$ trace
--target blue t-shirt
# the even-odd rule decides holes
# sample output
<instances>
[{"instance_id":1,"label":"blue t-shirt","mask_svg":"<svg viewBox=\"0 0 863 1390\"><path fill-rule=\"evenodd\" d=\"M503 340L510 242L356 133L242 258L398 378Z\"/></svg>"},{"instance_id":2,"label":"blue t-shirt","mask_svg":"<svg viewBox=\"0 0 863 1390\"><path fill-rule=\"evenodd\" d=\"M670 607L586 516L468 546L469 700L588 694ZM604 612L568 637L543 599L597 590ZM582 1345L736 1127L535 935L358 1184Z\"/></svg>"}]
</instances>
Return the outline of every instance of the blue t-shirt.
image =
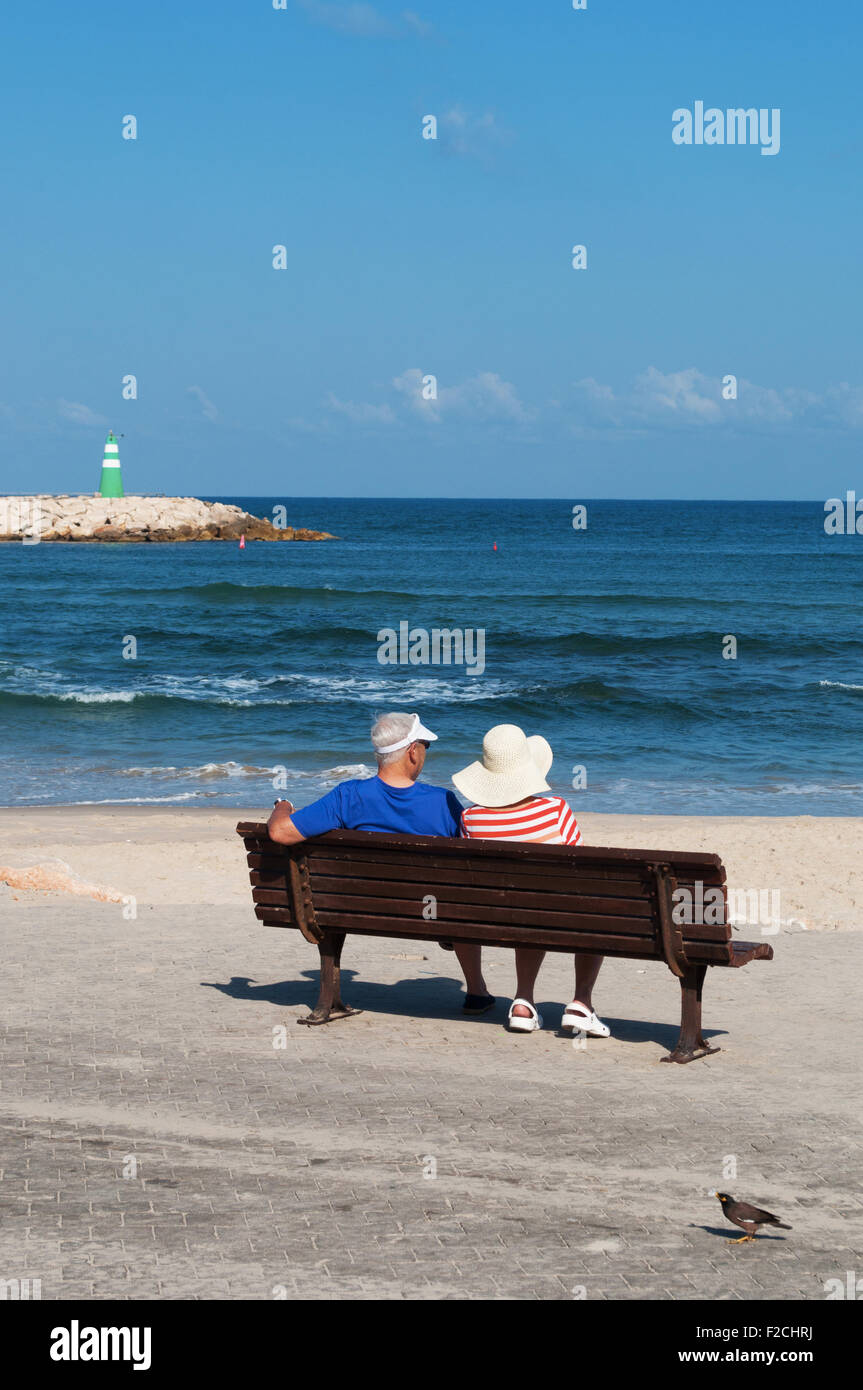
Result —
<instances>
[{"instance_id":1,"label":"blue t-shirt","mask_svg":"<svg viewBox=\"0 0 863 1390\"><path fill-rule=\"evenodd\" d=\"M375 832L460 837L461 806L454 794L444 789L417 782L408 787L394 787L375 777L345 781L314 803L291 815L292 822L303 837L310 838L335 829L350 829Z\"/></svg>"}]
</instances>

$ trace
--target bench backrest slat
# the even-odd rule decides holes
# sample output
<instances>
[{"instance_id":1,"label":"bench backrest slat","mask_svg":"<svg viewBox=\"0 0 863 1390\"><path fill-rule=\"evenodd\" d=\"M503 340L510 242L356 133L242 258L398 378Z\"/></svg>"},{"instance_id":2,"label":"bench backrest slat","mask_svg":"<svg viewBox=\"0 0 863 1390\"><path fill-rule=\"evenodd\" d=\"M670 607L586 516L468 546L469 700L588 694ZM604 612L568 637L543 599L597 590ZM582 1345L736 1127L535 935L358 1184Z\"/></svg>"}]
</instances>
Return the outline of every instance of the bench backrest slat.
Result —
<instances>
[{"instance_id":1,"label":"bench backrest slat","mask_svg":"<svg viewBox=\"0 0 863 1390\"><path fill-rule=\"evenodd\" d=\"M659 858L673 867L686 865L723 870L718 855L699 852L664 851L614 848L557 846L523 842L498 842L483 840L372 833L340 830L303 843L306 850L325 851L328 857L388 857L392 854L417 857L422 864L429 854L434 858L480 858L486 863L498 858L513 863L520 862L537 867L545 862L569 865L575 858L581 866L594 862L603 867L643 864L646 860ZM275 847L267 836L265 824L241 822L236 829L247 841L268 852Z\"/></svg>"},{"instance_id":2,"label":"bench backrest slat","mask_svg":"<svg viewBox=\"0 0 863 1390\"><path fill-rule=\"evenodd\" d=\"M310 863L310 872L321 877L367 878L373 881L392 879L405 883L425 884L433 880L442 885L449 883L472 884L477 887L510 889L518 886L529 892L572 892L573 877L571 872L540 870L518 863L507 869L498 863L489 865L473 859L461 861L447 860L413 864L396 857L389 861L374 862L367 860L335 860L316 855ZM642 897L645 874L633 871L627 874L608 875L579 873L579 883L590 881L595 887L594 891L633 897Z\"/></svg>"}]
</instances>

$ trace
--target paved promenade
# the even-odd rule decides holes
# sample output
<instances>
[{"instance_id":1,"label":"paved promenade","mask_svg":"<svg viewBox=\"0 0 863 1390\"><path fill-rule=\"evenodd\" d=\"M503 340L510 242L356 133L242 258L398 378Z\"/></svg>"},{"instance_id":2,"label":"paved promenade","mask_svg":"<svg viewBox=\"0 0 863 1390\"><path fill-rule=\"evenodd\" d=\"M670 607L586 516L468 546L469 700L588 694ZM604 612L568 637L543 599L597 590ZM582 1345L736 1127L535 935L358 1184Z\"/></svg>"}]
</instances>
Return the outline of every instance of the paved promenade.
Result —
<instances>
[{"instance_id":1,"label":"paved promenade","mask_svg":"<svg viewBox=\"0 0 863 1390\"><path fill-rule=\"evenodd\" d=\"M547 1029L540 1035L510 1037L501 1026L506 1007L480 1021L462 1020L452 954L399 942L348 941L345 952L346 995L364 1015L315 1030L294 1025L313 998L316 954L296 933L259 927L249 907L140 907L138 921L125 921L119 905L0 890L0 926L4 965L2 1090L0 1094L0 1278L41 1280L42 1298L314 1299L822 1299L825 1281L863 1270L863 1152L857 1095L863 1033L856 984L863 970L863 933L844 932L774 936L775 962L707 974L704 1022L724 1051L684 1068L658 1064L676 1034L679 987L663 966L607 962L596 999L615 1036L578 1049L554 1031L571 983L571 962L549 957L539 982ZM735 1247L710 1190L718 1186L778 1212L794 1229ZM510 954L490 951L489 979L503 1001L513 986Z\"/></svg>"}]
</instances>

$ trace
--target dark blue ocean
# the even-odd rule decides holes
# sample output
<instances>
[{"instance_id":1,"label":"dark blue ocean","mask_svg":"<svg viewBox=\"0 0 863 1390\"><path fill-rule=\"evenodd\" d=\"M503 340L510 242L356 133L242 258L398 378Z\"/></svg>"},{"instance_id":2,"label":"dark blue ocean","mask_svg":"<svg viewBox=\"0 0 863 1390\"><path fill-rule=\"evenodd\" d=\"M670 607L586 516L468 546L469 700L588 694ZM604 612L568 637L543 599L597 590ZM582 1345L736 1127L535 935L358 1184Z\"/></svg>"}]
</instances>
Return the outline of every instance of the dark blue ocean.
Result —
<instances>
[{"instance_id":1,"label":"dark blue ocean","mask_svg":"<svg viewBox=\"0 0 863 1390\"><path fill-rule=\"evenodd\" d=\"M485 728L506 721L547 736L556 754L550 781L581 810L666 813L863 815L863 536L825 536L822 503L589 502L587 530L573 530L570 501L300 499L288 506L288 522L337 533L328 543L138 545L0 544L0 803L5 804L96 802L269 806L277 793L304 804L345 776L371 771L368 726L386 707L418 712L439 735L425 777L446 786L451 773L477 755ZM407 622L411 629L484 631L484 670L454 665L381 665L378 632ZM227 498L263 516L286 499ZM573 767L585 767L587 786L572 792ZM724 637L736 637L737 659L723 659Z\"/></svg>"}]
</instances>

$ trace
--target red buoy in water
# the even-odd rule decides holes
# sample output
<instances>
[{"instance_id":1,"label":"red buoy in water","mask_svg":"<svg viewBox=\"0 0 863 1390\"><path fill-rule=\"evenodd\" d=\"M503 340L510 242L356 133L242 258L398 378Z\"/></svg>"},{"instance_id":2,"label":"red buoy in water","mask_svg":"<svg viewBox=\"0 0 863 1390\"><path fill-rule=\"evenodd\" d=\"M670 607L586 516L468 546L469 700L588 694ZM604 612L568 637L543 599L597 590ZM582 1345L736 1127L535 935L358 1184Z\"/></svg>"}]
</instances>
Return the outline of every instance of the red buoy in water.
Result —
<instances>
[{"instance_id":1,"label":"red buoy in water","mask_svg":"<svg viewBox=\"0 0 863 1390\"><path fill-rule=\"evenodd\" d=\"M497 545L496 541L493 545L493 549L496 553L497 549Z\"/></svg>"},{"instance_id":2,"label":"red buoy in water","mask_svg":"<svg viewBox=\"0 0 863 1390\"><path fill-rule=\"evenodd\" d=\"M239 544L239 549L244 549L246 544L244 532L241 536Z\"/></svg>"}]
</instances>

